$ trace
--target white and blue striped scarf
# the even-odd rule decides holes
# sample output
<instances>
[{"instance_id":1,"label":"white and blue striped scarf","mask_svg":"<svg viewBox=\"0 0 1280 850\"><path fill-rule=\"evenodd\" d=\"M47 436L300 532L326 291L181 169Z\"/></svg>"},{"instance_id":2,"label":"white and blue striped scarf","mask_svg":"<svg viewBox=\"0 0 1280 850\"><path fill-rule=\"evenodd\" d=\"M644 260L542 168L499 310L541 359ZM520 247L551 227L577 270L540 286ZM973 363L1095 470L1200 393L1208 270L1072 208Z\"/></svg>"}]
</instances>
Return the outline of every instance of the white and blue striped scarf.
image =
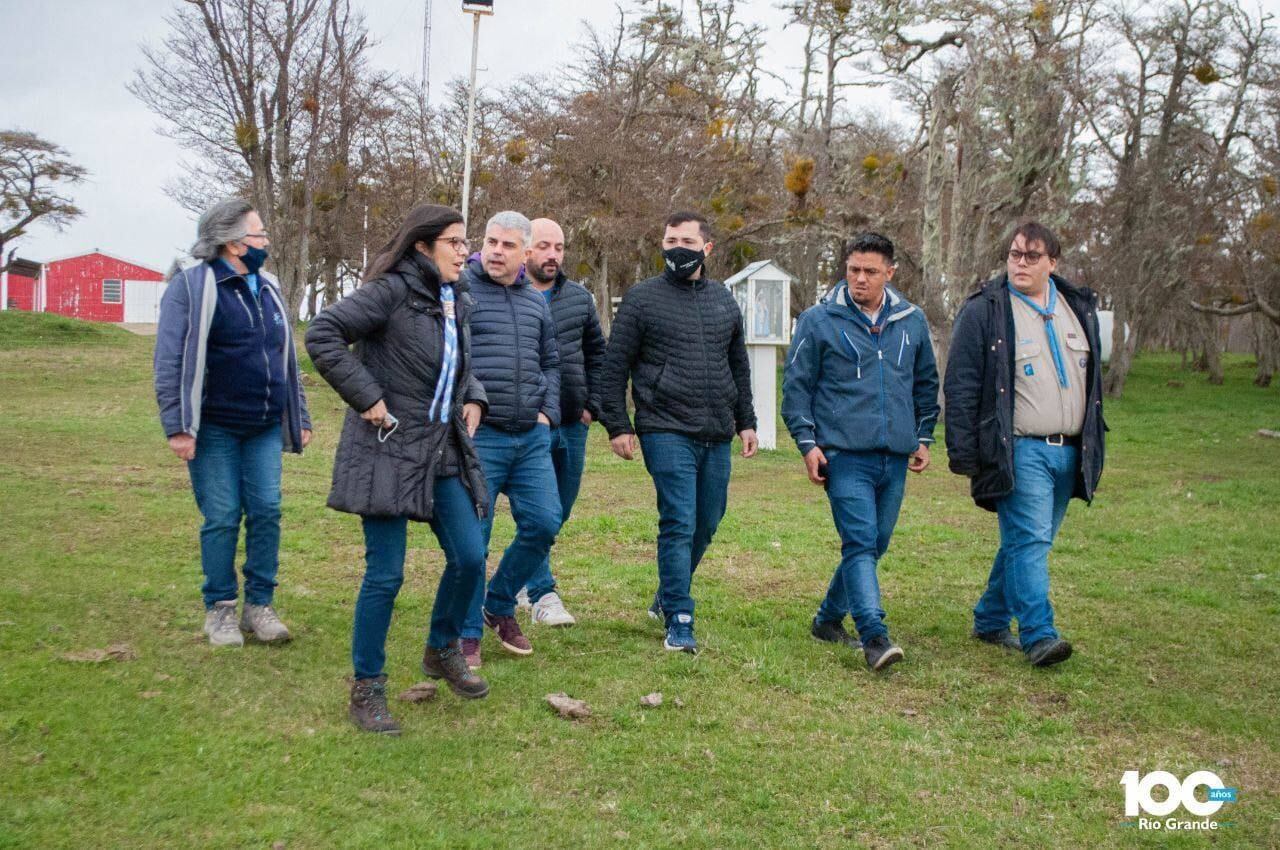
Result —
<instances>
[{"instance_id":1,"label":"white and blue striped scarf","mask_svg":"<svg viewBox=\"0 0 1280 850\"><path fill-rule=\"evenodd\" d=\"M429 414L429 421L437 419L443 423L449 421L451 411L458 357L458 342L454 291L451 285L442 283L440 296L445 324L444 344L441 368Z\"/></svg>"}]
</instances>

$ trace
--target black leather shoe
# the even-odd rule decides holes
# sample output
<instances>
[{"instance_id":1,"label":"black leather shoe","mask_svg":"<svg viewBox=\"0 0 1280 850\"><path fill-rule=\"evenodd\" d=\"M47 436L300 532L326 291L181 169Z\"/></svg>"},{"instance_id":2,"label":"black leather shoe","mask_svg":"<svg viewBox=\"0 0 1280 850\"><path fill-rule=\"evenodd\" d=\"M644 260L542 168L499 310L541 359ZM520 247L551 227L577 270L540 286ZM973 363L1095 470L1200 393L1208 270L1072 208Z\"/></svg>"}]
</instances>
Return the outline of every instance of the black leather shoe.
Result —
<instances>
[{"instance_id":1,"label":"black leather shoe","mask_svg":"<svg viewBox=\"0 0 1280 850\"><path fill-rule=\"evenodd\" d=\"M1035 643L1025 651L1027 659L1033 666L1042 667L1050 666L1066 660L1072 655L1072 645L1064 639L1058 638L1045 638Z\"/></svg>"},{"instance_id":2,"label":"black leather shoe","mask_svg":"<svg viewBox=\"0 0 1280 850\"><path fill-rule=\"evenodd\" d=\"M983 642L1009 650L1020 651L1021 647L1018 638L1007 628L986 632L973 631L971 636Z\"/></svg>"},{"instance_id":3,"label":"black leather shoe","mask_svg":"<svg viewBox=\"0 0 1280 850\"><path fill-rule=\"evenodd\" d=\"M818 640L848 647L856 650L862 647L862 643L848 633L841 623L835 622L821 622L815 617L811 624L811 636Z\"/></svg>"}]
</instances>

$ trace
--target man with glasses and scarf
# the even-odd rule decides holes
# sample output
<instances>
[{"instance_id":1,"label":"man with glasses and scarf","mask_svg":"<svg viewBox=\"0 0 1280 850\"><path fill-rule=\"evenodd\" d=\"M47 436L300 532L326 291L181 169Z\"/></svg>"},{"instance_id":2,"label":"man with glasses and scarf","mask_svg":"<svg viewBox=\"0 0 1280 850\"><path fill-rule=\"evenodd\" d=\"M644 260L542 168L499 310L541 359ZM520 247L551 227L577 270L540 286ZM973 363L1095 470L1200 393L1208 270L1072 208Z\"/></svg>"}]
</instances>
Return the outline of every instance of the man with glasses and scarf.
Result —
<instances>
[{"instance_id":1,"label":"man with glasses and scarf","mask_svg":"<svg viewBox=\"0 0 1280 850\"><path fill-rule=\"evenodd\" d=\"M951 471L970 477L974 502L998 514L1000 542L985 591L974 609L974 636L988 644L1022 651L1033 666L1048 666L1067 660L1073 647L1056 632L1049 594L1048 556L1072 496L1091 502L1103 468L1105 425L1103 421L1097 294L1057 276L1060 242L1047 227L1029 221L1014 229L1007 256L1007 274L987 282L967 299L956 319L944 383L946 410L946 441ZM1009 630L1013 618L1018 620L1017 638Z\"/></svg>"},{"instance_id":2,"label":"man with glasses and scarf","mask_svg":"<svg viewBox=\"0 0 1280 850\"><path fill-rule=\"evenodd\" d=\"M707 220L695 212L676 212L666 220L663 241L664 273L634 285L625 295L613 324L602 379L601 401L603 416L615 455L631 461L638 443L656 489L659 515L658 552L659 587L648 613L666 622L665 650L697 653L690 581L726 510L733 435L741 436L743 458L755 456L758 446L742 314L728 288L706 277L705 262L713 247ZM630 380L635 404L635 427L627 413L626 392Z\"/></svg>"}]
</instances>

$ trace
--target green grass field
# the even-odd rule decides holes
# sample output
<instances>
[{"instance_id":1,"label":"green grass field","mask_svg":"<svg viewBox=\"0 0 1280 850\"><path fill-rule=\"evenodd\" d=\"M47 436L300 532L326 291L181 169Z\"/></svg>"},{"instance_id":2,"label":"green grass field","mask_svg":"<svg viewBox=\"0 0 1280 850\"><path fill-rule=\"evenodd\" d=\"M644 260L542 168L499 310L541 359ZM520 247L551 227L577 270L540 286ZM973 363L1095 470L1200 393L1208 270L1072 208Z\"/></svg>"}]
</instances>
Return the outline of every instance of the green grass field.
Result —
<instances>
[{"instance_id":1,"label":"green grass field","mask_svg":"<svg viewBox=\"0 0 1280 850\"><path fill-rule=\"evenodd\" d=\"M393 704L406 730L398 740L358 733L345 719L351 614L363 567L359 520L324 508L342 403L311 375L308 385L317 438L305 457L286 456L280 609L296 637L287 647L211 651L202 636L196 512L184 468L167 450L155 416L148 340L99 326L7 313L0 315L0 847L916 847L1280 846L1280 441L1255 437L1257 428L1280 428L1280 393L1251 386L1252 364L1230 358L1221 388L1157 355L1137 362L1124 400L1110 404L1108 465L1094 507L1073 503L1051 564L1058 623L1078 653L1063 666L1044 671L969 638L970 612L995 551L995 517L974 507L938 451L931 471L911 479L896 538L880 569L890 626L907 660L878 678L855 656L810 639L807 625L828 581L839 550L823 493L807 482L794 447L735 465L729 512L696 579L701 656L663 653L660 629L643 614L656 582L654 493L641 464L618 461L594 428L581 499L552 556L564 596L581 623L570 630L529 629L536 654L515 660L485 637L489 699L467 704L445 691L424 705ZM1124 824L1123 771L1212 769L1240 793L1214 834L1144 833ZM416 527L388 650L393 693L414 683L441 558L429 530ZM558 690L588 701L595 715L578 723L556 717L543 697ZM137 658L96 664L63 660L63 654L127 642ZM509 511L495 528L495 551L511 537ZM641 708L641 695L662 691L661 707Z\"/></svg>"}]
</instances>

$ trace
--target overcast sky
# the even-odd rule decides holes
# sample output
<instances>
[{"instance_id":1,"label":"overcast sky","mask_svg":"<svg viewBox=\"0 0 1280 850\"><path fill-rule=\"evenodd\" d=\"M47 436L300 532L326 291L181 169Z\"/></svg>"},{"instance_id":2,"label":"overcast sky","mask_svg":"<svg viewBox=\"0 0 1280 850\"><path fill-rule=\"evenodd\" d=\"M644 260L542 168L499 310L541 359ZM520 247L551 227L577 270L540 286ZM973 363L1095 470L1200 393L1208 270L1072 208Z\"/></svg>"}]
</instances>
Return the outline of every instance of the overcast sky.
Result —
<instances>
[{"instance_id":1,"label":"overcast sky","mask_svg":"<svg viewBox=\"0 0 1280 850\"><path fill-rule=\"evenodd\" d=\"M183 150L155 131L162 122L125 89L142 60L141 44L159 45L168 30L163 18L180 0L0 0L0 32L6 36L0 55L0 127L29 130L68 149L72 158L90 170L88 182L74 189L74 198L86 214L61 233L39 225L17 243L20 255L40 261L77 254L96 248L162 269L193 240L194 219L165 195L164 186L180 178ZM617 19L614 0L496 0L497 14L481 23L479 85L491 88L526 73L551 75L571 60L573 45L581 40L586 22L605 30ZM369 30L379 42L372 54L377 66L420 77L424 0L352 0L365 12ZM433 101L449 79L468 73L472 17L462 13L460 0L434 0L431 73ZM770 26L765 48L765 66L775 73L797 80L803 32L799 27L785 28L785 15L775 8L776 0L739 0L746 17ZM859 90L858 96L873 108L887 109L888 96ZM1280 13L1280 0L1261 0L1261 9Z\"/></svg>"},{"instance_id":2,"label":"overcast sky","mask_svg":"<svg viewBox=\"0 0 1280 850\"><path fill-rule=\"evenodd\" d=\"M141 44L159 45L168 30L163 18L178 0L0 0L0 31L7 36L0 54L0 127L27 129L66 148L73 159L90 170L90 178L73 193L86 215L61 232L39 225L16 243L20 255L41 261L98 249L162 269L193 240L194 218L167 197L163 188L181 175L182 149L156 131L162 122L125 89L142 60ZM481 23L479 84L491 87L526 73L552 74L571 59L571 48L585 34L584 21L606 30L616 20L616 5L608 0L496 0L496 14ZM378 66L420 77L424 0L355 0L378 43L372 54ZM467 75L470 58L472 16L462 14L460 0L434 0L431 69L433 101L450 78ZM799 63L799 46L790 33L769 39L780 72ZM776 24L783 20L770 0L747 3L749 13Z\"/></svg>"}]
</instances>

